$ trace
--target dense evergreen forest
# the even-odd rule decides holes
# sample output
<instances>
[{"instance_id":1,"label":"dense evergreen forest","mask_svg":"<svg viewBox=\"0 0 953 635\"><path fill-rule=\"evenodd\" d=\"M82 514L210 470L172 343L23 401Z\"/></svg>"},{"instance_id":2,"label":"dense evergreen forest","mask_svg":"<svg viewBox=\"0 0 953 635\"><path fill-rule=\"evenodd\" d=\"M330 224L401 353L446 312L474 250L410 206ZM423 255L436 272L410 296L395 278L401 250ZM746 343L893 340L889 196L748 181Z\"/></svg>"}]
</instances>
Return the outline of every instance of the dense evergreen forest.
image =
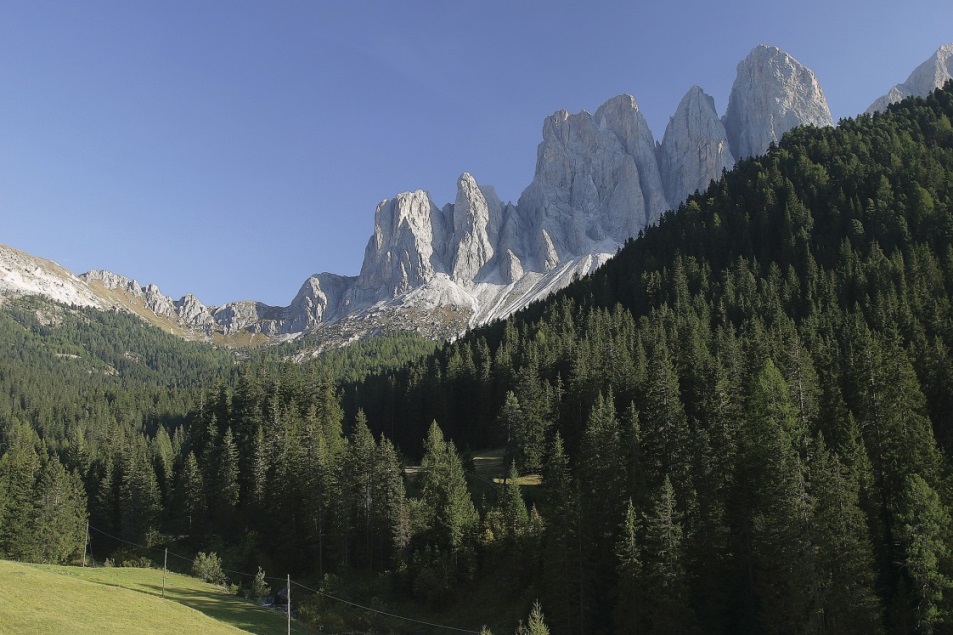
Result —
<instances>
[{"instance_id":1,"label":"dense evergreen forest","mask_svg":"<svg viewBox=\"0 0 953 635\"><path fill-rule=\"evenodd\" d=\"M0 554L21 560L66 561L82 551L85 521L136 544L181 544L219 552L235 570L289 571L319 584L469 628L484 622L505 633L537 598L552 633L717 632L931 633L953 624L953 473L953 84L944 90L824 129L797 128L765 156L747 160L632 241L599 271L511 319L478 329L434 352L410 338L299 365L270 354L241 361L218 349L174 341L123 316L8 301L0 316ZM475 478L471 451L501 447L509 476L491 487Z\"/></svg>"}]
</instances>

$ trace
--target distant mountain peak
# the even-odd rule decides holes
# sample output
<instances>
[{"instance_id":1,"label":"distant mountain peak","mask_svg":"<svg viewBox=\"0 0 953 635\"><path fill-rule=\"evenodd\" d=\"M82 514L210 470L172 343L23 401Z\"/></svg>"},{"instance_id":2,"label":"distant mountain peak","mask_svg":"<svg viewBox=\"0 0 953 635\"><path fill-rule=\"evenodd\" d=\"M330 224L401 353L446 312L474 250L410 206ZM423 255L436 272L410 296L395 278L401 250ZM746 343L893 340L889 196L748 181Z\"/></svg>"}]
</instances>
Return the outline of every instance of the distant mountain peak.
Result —
<instances>
[{"instance_id":1,"label":"distant mountain peak","mask_svg":"<svg viewBox=\"0 0 953 635\"><path fill-rule=\"evenodd\" d=\"M680 202L696 191L703 191L713 179L719 178L723 171L731 168L734 162L725 128L715 109L713 98L696 85L691 88L681 100L674 115L670 119L659 148L659 166L662 174L666 197L673 202Z\"/></svg>"},{"instance_id":2,"label":"distant mountain peak","mask_svg":"<svg viewBox=\"0 0 953 635\"><path fill-rule=\"evenodd\" d=\"M917 67L910 75L905 82L896 85L885 94L873 102L866 112L868 114L884 110L891 104L911 96L925 96L935 89L943 86L946 82L953 78L953 42L942 46L929 58Z\"/></svg>"},{"instance_id":3,"label":"distant mountain peak","mask_svg":"<svg viewBox=\"0 0 953 635\"><path fill-rule=\"evenodd\" d=\"M733 156L740 159L764 153L771 143L779 141L783 133L799 125L810 124L820 126L834 125L826 98L814 73L777 46L757 45L737 67L737 73L723 120Z\"/></svg>"}]
</instances>

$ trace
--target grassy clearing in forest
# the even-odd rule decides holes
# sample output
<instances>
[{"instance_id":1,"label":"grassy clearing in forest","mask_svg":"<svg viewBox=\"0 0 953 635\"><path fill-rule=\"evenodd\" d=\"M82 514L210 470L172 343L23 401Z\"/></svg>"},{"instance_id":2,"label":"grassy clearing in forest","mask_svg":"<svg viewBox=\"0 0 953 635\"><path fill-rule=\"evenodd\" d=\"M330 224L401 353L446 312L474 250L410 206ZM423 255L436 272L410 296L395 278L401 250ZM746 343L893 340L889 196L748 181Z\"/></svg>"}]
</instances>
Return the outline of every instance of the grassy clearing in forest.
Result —
<instances>
[{"instance_id":1,"label":"grassy clearing in forest","mask_svg":"<svg viewBox=\"0 0 953 635\"><path fill-rule=\"evenodd\" d=\"M479 477L490 480L498 484L502 484L509 467L503 464L504 448L476 452L473 457L475 472ZM519 477L516 481L522 488L540 486L542 481L541 474L526 474Z\"/></svg>"}]
</instances>

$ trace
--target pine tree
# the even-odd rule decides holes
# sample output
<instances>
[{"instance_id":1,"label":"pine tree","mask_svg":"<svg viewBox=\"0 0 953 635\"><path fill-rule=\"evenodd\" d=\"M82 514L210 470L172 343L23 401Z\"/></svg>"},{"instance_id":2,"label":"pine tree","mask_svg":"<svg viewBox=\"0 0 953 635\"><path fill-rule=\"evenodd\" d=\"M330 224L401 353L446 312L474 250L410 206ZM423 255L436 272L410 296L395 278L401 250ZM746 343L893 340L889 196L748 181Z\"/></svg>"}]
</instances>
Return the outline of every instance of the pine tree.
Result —
<instances>
[{"instance_id":1,"label":"pine tree","mask_svg":"<svg viewBox=\"0 0 953 635\"><path fill-rule=\"evenodd\" d=\"M204 531L207 512L206 494L201 471L194 453L190 451L184 460L176 481L175 490L176 506L179 526L192 536L199 535Z\"/></svg>"},{"instance_id":2,"label":"pine tree","mask_svg":"<svg viewBox=\"0 0 953 635\"><path fill-rule=\"evenodd\" d=\"M821 437L814 448L811 469L811 485L816 503L812 520L813 532L816 537L816 560L821 618L824 630L831 632L876 633L883 630L882 611L875 589L875 566L873 549L866 518L860 506L858 481L856 475L842 465L839 459L825 448Z\"/></svg>"},{"instance_id":3,"label":"pine tree","mask_svg":"<svg viewBox=\"0 0 953 635\"><path fill-rule=\"evenodd\" d=\"M937 494L921 476L912 473L907 479L902 494L897 522L896 537L902 549L902 567L910 582L910 602L914 616L917 633L933 633L936 625L943 623L948 615L943 605L944 596L953 586L949 568L950 550L947 537L952 520Z\"/></svg>"},{"instance_id":4,"label":"pine tree","mask_svg":"<svg viewBox=\"0 0 953 635\"><path fill-rule=\"evenodd\" d=\"M403 470L396 449L388 439L382 437L378 443L375 462L374 485L375 492L374 497L377 504L375 513L377 530L381 544L381 564L390 564L397 568L404 564L405 553L411 538L410 515L403 478Z\"/></svg>"},{"instance_id":5,"label":"pine tree","mask_svg":"<svg viewBox=\"0 0 953 635\"><path fill-rule=\"evenodd\" d=\"M250 456L248 461L249 467L247 476L248 486L248 491L246 499L243 503L251 510L250 517L260 513L264 510L267 484L267 475L269 470L268 457L268 449L265 440L263 427L259 424L255 426L255 430L250 445Z\"/></svg>"},{"instance_id":6,"label":"pine tree","mask_svg":"<svg viewBox=\"0 0 953 635\"><path fill-rule=\"evenodd\" d=\"M518 481L519 475L515 466L511 466L506 482L497 492L498 501L497 508L500 514L501 524L501 533L502 537L515 541L528 530L529 518Z\"/></svg>"},{"instance_id":7,"label":"pine tree","mask_svg":"<svg viewBox=\"0 0 953 635\"><path fill-rule=\"evenodd\" d=\"M57 564L66 562L70 556L80 553L84 545L87 516L87 504L85 491L77 473L69 474L54 456L46 464L35 487L33 511L30 525L29 540L31 544L24 558L30 561Z\"/></svg>"},{"instance_id":8,"label":"pine tree","mask_svg":"<svg viewBox=\"0 0 953 635\"><path fill-rule=\"evenodd\" d=\"M141 544L148 544L149 537L157 529L160 510L160 494L154 469L148 457L144 439L139 438L131 441L125 450L122 462L122 469L120 485L120 496L121 532L125 540Z\"/></svg>"},{"instance_id":9,"label":"pine tree","mask_svg":"<svg viewBox=\"0 0 953 635\"><path fill-rule=\"evenodd\" d=\"M30 549L30 537L32 517L34 508L34 488L40 468L39 459L33 447L15 443L0 459L0 478L3 482L6 493L6 502L5 509L0 509L3 515L0 519L0 552L13 559L23 559L27 557Z\"/></svg>"},{"instance_id":10,"label":"pine tree","mask_svg":"<svg viewBox=\"0 0 953 635\"><path fill-rule=\"evenodd\" d=\"M376 444L369 429L363 411L358 411L354 427L346 446L344 470L346 492L345 497L349 504L348 516L350 525L356 532L354 548L348 550L355 553L355 562L372 569L372 527L376 507L374 481Z\"/></svg>"},{"instance_id":11,"label":"pine tree","mask_svg":"<svg viewBox=\"0 0 953 635\"><path fill-rule=\"evenodd\" d=\"M521 623L516 632L518 635L549 635L550 632L544 621L544 616L538 599L533 606L527 622L524 627Z\"/></svg>"},{"instance_id":12,"label":"pine tree","mask_svg":"<svg viewBox=\"0 0 953 635\"><path fill-rule=\"evenodd\" d=\"M688 604L688 589L684 550L684 527L676 504L674 488L666 476L655 496L652 512L644 519L645 531L642 565L644 573L642 598L645 604L644 614L649 632L686 633L695 630L693 613Z\"/></svg>"},{"instance_id":13,"label":"pine tree","mask_svg":"<svg viewBox=\"0 0 953 635\"><path fill-rule=\"evenodd\" d=\"M616 631L620 633L638 633L642 594L641 590L642 564L638 534L640 529L635 508L630 498L627 505L625 518L622 525L620 537L616 546L617 570L617 583L615 597L615 610L614 614Z\"/></svg>"},{"instance_id":14,"label":"pine tree","mask_svg":"<svg viewBox=\"0 0 953 635\"><path fill-rule=\"evenodd\" d=\"M658 343L655 352L650 361L651 374L649 378L644 402L641 406L640 421L646 465L652 488L657 488L667 474L676 484L681 495L687 497L691 488L689 451L690 439L688 423L680 398L678 380L671 358L663 341Z\"/></svg>"},{"instance_id":15,"label":"pine tree","mask_svg":"<svg viewBox=\"0 0 953 635\"><path fill-rule=\"evenodd\" d=\"M504 443L504 464L508 465L516 460L517 453L518 448L516 446L518 430L523 416L518 399L513 391L507 391L505 396L503 405L497 418L497 426L501 431Z\"/></svg>"},{"instance_id":16,"label":"pine tree","mask_svg":"<svg viewBox=\"0 0 953 635\"><path fill-rule=\"evenodd\" d=\"M168 434L164 426L160 425L151 445L153 463L156 473L162 499L166 504L168 503L172 484L174 456L171 439Z\"/></svg>"},{"instance_id":17,"label":"pine tree","mask_svg":"<svg viewBox=\"0 0 953 635\"><path fill-rule=\"evenodd\" d=\"M450 553L455 561L472 546L479 521L478 515L468 492L462 464L452 441L446 441L437 423L433 421L425 443L422 464L422 498L432 519L432 530L438 546Z\"/></svg>"},{"instance_id":18,"label":"pine tree","mask_svg":"<svg viewBox=\"0 0 953 635\"><path fill-rule=\"evenodd\" d=\"M780 631L795 630L807 622L815 612L816 593L810 532L812 502L805 489L806 473L795 448L804 433L798 426L797 411L791 401L787 383L769 359L756 378L748 406L748 414L740 440L739 461L741 472L736 478L741 496L736 502L741 517L735 519L737 536L743 541L739 548L746 560L742 562L754 587L748 589L750 604L756 596L761 628Z\"/></svg>"},{"instance_id":19,"label":"pine tree","mask_svg":"<svg viewBox=\"0 0 953 635\"><path fill-rule=\"evenodd\" d=\"M231 427L227 427L221 441L220 445L213 454L214 467L212 473L212 478L207 496L210 516L217 522L219 527L226 529L232 526L239 501L240 488L239 483L239 462L238 453Z\"/></svg>"},{"instance_id":20,"label":"pine tree","mask_svg":"<svg viewBox=\"0 0 953 635\"><path fill-rule=\"evenodd\" d=\"M611 616L611 590L614 584L610 574L614 569L614 548L622 519L627 484L625 448L621 441L621 429L616 417L611 395L607 398L600 395L590 415L580 446L578 471L583 530L587 538L591 552L587 559L591 568L584 575L593 586L594 595L598 603L593 613L606 622Z\"/></svg>"},{"instance_id":21,"label":"pine tree","mask_svg":"<svg viewBox=\"0 0 953 635\"><path fill-rule=\"evenodd\" d=\"M544 478L546 501L549 512L544 540L543 579L547 582L544 588L547 605L552 607L551 613L556 623L569 632L583 632L587 627L590 619L592 586L587 576L587 560L590 544L586 537L581 524L580 494L571 472L561 435L556 432Z\"/></svg>"}]
</instances>

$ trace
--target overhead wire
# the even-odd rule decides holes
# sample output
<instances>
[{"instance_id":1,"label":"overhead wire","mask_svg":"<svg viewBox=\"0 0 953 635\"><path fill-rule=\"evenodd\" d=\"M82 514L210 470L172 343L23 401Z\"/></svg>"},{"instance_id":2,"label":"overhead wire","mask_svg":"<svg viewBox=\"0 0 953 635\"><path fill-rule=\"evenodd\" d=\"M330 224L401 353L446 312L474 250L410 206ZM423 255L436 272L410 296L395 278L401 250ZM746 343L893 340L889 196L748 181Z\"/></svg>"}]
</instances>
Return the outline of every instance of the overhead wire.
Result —
<instances>
[{"instance_id":1,"label":"overhead wire","mask_svg":"<svg viewBox=\"0 0 953 635\"><path fill-rule=\"evenodd\" d=\"M475 631L456 627L433 623L380 610L338 597L302 584L294 580L265 576L266 580L275 581L285 584L289 580L294 585L320 596L363 610L375 613L383 616L408 622L452 631L479 635L479 631ZM194 559L183 556L163 548L151 547L126 540L97 528L90 524L89 529L121 543L150 551L165 552L174 557L187 562L193 562ZM257 577L257 574L238 571L222 568L222 572L249 577ZM91 539L90 541L90 553L92 550Z\"/></svg>"}]
</instances>

